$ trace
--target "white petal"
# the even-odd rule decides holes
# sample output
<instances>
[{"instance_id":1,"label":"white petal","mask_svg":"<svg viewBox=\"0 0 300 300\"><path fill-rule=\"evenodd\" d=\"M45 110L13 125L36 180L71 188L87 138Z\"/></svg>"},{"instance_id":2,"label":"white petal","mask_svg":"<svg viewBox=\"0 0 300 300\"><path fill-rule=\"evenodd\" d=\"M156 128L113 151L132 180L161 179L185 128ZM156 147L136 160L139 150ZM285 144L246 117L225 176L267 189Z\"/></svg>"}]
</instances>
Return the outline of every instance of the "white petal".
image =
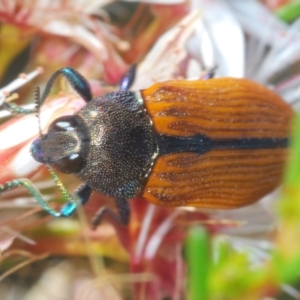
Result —
<instances>
[{"instance_id":1,"label":"white petal","mask_svg":"<svg viewBox=\"0 0 300 300\"><path fill-rule=\"evenodd\" d=\"M138 67L135 83L132 88L133 90L138 89L146 88L154 82L168 80L172 79L178 68L178 66L186 56L187 52L186 47L186 43L195 28L196 23L200 15L198 11L193 11L183 19L174 27L162 35L153 47L144 60Z\"/></svg>"},{"instance_id":2,"label":"white petal","mask_svg":"<svg viewBox=\"0 0 300 300\"><path fill-rule=\"evenodd\" d=\"M12 237L10 237L3 239L0 240L0 252L2 253L10 247L13 242L15 238L13 235ZM2 227L1 228L2 230Z\"/></svg>"},{"instance_id":3,"label":"white petal","mask_svg":"<svg viewBox=\"0 0 300 300\"><path fill-rule=\"evenodd\" d=\"M216 72L218 76L244 77L244 36L240 25L237 21L229 6L228 6L226 2L219 0L213 0L209 1L203 0L192 0L192 8L199 8L203 9L204 21L207 27L213 45L215 61L217 68Z\"/></svg>"},{"instance_id":4,"label":"white petal","mask_svg":"<svg viewBox=\"0 0 300 300\"><path fill-rule=\"evenodd\" d=\"M300 33L299 35L300 27L300 18L292 25L281 35L280 39L277 39L276 43L273 43L273 47L263 60L263 63L257 73L257 80L258 80L264 83L273 75L285 69L289 66L300 60Z\"/></svg>"},{"instance_id":5,"label":"white petal","mask_svg":"<svg viewBox=\"0 0 300 300\"><path fill-rule=\"evenodd\" d=\"M254 36L258 39L270 44L276 43L276 39L281 38L282 31L283 32L287 29L287 25L283 22L276 18L274 14L270 11L262 4L259 1L255 0L239 1L241 0L227 0L227 2L235 13L236 17L240 22L247 33Z\"/></svg>"},{"instance_id":6,"label":"white petal","mask_svg":"<svg viewBox=\"0 0 300 300\"><path fill-rule=\"evenodd\" d=\"M17 121L10 122L8 125L7 123L5 128L0 131L0 150L4 150L18 145L32 138L38 134L38 125L37 118L33 116L27 116L19 118Z\"/></svg>"},{"instance_id":7,"label":"white petal","mask_svg":"<svg viewBox=\"0 0 300 300\"><path fill-rule=\"evenodd\" d=\"M3 86L0 90L0 105L2 104L4 100L6 95L4 94L9 93L10 93L16 90L24 85L39 75L43 72L43 69L41 68L37 68L36 70L29 73L25 75L24 73L23 76L20 76L4 87Z\"/></svg>"},{"instance_id":8,"label":"white petal","mask_svg":"<svg viewBox=\"0 0 300 300\"><path fill-rule=\"evenodd\" d=\"M206 70L209 70L216 66L216 63L214 55L214 50L210 36L207 28L204 23L202 16L197 22L195 32L189 40L188 39L187 47L189 54L197 60L203 67L197 75L193 74L187 74L187 78L194 77L199 77L200 73Z\"/></svg>"},{"instance_id":9,"label":"white petal","mask_svg":"<svg viewBox=\"0 0 300 300\"><path fill-rule=\"evenodd\" d=\"M73 24L66 21L58 20L53 19L42 27L45 31L49 32L55 35L64 36L71 38L77 42L83 45L92 51L95 55L99 57L103 60L106 60L108 57L107 49L104 44L99 38L99 37L94 34L82 25L80 24Z\"/></svg>"},{"instance_id":10,"label":"white petal","mask_svg":"<svg viewBox=\"0 0 300 300\"><path fill-rule=\"evenodd\" d=\"M192 9L198 8L203 9L204 21L208 29L214 50L214 55L217 68L217 75L221 76L244 77L244 36L240 25L237 21L235 17L227 3L221 0L192 0Z\"/></svg>"},{"instance_id":11,"label":"white petal","mask_svg":"<svg viewBox=\"0 0 300 300\"><path fill-rule=\"evenodd\" d=\"M31 143L29 143L23 147L22 148L15 156L13 160L10 165L11 171L11 172L15 174L16 178L26 177L31 173L37 170L41 165L41 164L35 161L30 154L30 151Z\"/></svg>"}]
</instances>

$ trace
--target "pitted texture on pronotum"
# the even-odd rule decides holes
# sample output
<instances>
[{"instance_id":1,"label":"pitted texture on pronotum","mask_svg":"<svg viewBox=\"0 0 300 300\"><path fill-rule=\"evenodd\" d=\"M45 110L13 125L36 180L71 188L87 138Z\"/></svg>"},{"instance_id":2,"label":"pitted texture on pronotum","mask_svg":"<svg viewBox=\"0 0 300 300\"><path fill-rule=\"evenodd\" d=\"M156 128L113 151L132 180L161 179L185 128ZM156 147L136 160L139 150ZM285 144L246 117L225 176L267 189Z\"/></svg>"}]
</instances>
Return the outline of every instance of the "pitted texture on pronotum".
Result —
<instances>
[{"instance_id":1,"label":"pitted texture on pronotum","mask_svg":"<svg viewBox=\"0 0 300 300\"><path fill-rule=\"evenodd\" d=\"M154 135L150 120L138 102L134 92L124 91L118 91L106 95L90 102L82 109L78 113L89 130L90 141L89 146L89 151L86 158L86 167L77 175L81 180L89 185L95 190L109 196L131 198L135 196L151 167L152 159L153 155L156 151L156 146L154 140Z\"/></svg>"}]
</instances>

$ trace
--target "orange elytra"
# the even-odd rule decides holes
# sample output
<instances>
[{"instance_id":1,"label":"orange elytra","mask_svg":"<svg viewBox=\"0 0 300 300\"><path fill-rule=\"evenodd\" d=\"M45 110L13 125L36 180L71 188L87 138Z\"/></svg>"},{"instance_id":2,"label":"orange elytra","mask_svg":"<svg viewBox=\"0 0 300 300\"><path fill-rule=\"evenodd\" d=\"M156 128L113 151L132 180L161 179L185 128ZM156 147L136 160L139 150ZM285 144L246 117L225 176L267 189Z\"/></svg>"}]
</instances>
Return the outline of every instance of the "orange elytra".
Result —
<instances>
[{"instance_id":1,"label":"orange elytra","mask_svg":"<svg viewBox=\"0 0 300 300\"><path fill-rule=\"evenodd\" d=\"M158 83L141 92L145 107L151 118L156 134L180 137L186 140L198 138L199 150L190 152L187 146L184 151L170 151L170 154L158 156L142 191L143 198L156 204L166 206L192 206L212 208L235 208L247 205L257 201L278 186L280 182L287 153L287 149L291 126L291 121L294 113L291 107L276 94L265 87L247 79L221 78L196 81L177 81Z\"/></svg>"}]
</instances>

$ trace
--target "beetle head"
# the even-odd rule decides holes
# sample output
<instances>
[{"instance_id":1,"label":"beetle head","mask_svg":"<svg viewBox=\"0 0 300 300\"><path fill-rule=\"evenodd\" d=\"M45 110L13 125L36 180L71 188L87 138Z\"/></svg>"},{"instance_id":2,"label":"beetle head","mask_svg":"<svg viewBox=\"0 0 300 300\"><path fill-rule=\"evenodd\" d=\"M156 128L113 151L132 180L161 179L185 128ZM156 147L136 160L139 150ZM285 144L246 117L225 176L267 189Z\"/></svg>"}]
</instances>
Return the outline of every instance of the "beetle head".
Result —
<instances>
[{"instance_id":1,"label":"beetle head","mask_svg":"<svg viewBox=\"0 0 300 300\"><path fill-rule=\"evenodd\" d=\"M64 116L57 119L52 122L46 134L43 134L32 143L31 150L32 155L35 160L41 163L49 165L61 172L66 173L78 173L86 164L85 156L88 140L85 130L85 126L81 118L75 114L71 116Z\"/></svg>"}]
</instances>

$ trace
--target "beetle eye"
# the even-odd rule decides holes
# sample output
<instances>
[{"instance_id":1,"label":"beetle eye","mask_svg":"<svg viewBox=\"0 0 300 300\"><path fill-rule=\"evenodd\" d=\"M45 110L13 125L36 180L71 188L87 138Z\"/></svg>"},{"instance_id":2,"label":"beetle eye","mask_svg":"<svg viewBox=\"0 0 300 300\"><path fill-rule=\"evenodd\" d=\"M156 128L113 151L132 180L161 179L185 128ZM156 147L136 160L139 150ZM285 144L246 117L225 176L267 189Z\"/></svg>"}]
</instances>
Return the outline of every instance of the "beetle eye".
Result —
<instances>
[{"instance_id":1,"label":"beetle eye","mask_svg":"<svg viewBox=\"0 0 300 300\"><path fill-rule=\"evenodd\" d=\"M53 167L59 171L63 173L77 173L81 171L84 167L86 163L85 159L81 156L78 154L73 154L71 155L63 158L59 160L52 164Z\"/></svg>"},{"instance_id":2,"label":"beetle eye","mask_svg":"<svg viewBox=\"0 0 300 300\"><path fill-rule=\"evenodd\" d=\"M42 146L41 138L37 138L32 144L31 147L31 151L32 155L36 161L41 162L39 163L44 163L44 160Z\"/></svg>"},{"instance_id":3,"label":"beetle eye","mask_svg":"<svg viewBox=\"0 0 300 300\"><path fill-rule=\"evenodd\" d=\"M60 117L55 120L51 123L49 127L48 132L54 132L71 131L73 130L81 124L81 122L80 118L74 115L70 116L66 116Z\"/></svg>"}]
</instances>

